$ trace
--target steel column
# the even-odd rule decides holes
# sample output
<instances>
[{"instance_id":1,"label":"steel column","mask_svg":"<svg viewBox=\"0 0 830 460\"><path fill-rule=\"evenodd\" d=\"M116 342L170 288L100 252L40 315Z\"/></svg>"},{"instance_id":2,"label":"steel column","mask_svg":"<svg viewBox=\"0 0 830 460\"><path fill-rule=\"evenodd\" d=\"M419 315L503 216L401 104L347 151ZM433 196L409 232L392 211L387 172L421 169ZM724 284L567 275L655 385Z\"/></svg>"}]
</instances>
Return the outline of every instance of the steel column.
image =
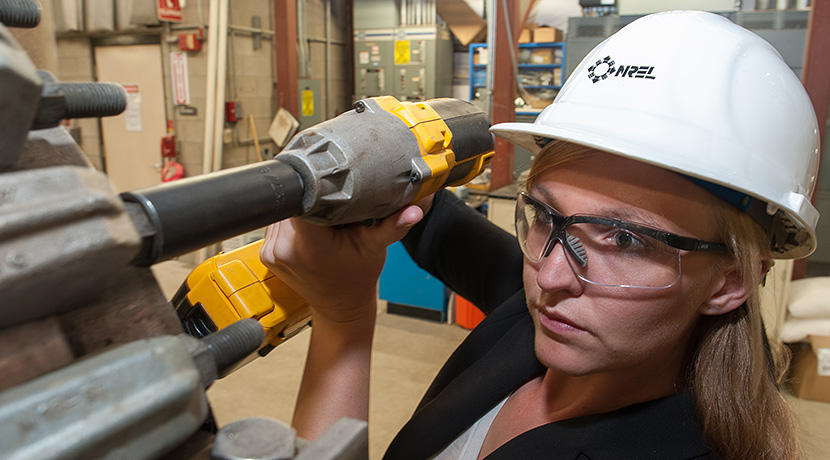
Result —
<instances>
[{"instance_id":1,"label":"steel column","mask_svg":"<svg viewBox=\"0 0 830 460\"><path fill-rule=\"evenodd\" d=\"M496 20L496 33L494 51L493 71L492 124L515 121L515 113L516 81L514 75L510 46L514 48L513 53L518 54L517 34L521 29L521 25L517 19L520 15L518 10L519 0L496 0L497 7L491 13L491 20ZM495 190L514 182L514 145L496 136L494 149L495 153L491 165L491 182L490 189ZM501 2L506 2L510 17L506 18L504 14L504 6ZM510 29L514 36L509 40L507 22L510 21Z\"/></svg>"},{"instance_id":2,"label":"steel column","mask_svg":"<svg viewBox=\"0 0 830 460\"><path fill-rule=\"evenodd\" d=\"M297 15L296 0L274 0L274 45L276 60L277 92L276 90L277 107L283 107L291 113L295 118L299 119L298 67L297 56Z\"/></svg>"},{"instance_id":3,"label":"steel column","mask_svg":"<svg viewBox=\"0 0 830 460\"><path fill-rule=\"evenodd\" d=\"M818 119L820 139L820 146L824 145L824 137L827 126L828 111L830 110L830 62L827 58L830 54L830 0L817 0L812 3L808 26L802 75L802 81L812 101ZM793 273L793 279L806 277L807 259L795 261ZM812 201L815 203L815 196Z\"/></svg>"}]
</instances>

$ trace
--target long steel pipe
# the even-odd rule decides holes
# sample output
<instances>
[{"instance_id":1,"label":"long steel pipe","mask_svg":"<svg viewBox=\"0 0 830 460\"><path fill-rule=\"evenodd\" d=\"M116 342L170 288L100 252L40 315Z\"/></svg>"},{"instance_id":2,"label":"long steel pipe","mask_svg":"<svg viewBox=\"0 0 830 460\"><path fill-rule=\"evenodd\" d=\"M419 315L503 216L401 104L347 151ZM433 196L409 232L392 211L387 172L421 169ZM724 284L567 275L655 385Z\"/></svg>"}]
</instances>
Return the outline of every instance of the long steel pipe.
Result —
<instances>
[{"instance_id":1,"label":"long steel pipe","mask_svg":"<svg viewBox=\"0 0 830 460\"><path fill-rule=\"evenodd\" d=\"M228 0L219 0L218 48L217 54L214 123L214 132L212 172L222 170L224 141L224 123L225 113L224 109L227 74L228 19Z\"/></svg>"},{"instance_id":2,"label":"long steel pipe","mask_svg":"<svg viewBox=\"0 0 830 460\"><path fill-rule=\"evenodd\" d=\"M203 146L203 166L202 171L204 174L211 172L213 163L213 147L215 118L216 72L216 67L219 13L219 0L211 0L209 9L207 75L206 91L205 124Z\"/></svg>"}]
</instances>

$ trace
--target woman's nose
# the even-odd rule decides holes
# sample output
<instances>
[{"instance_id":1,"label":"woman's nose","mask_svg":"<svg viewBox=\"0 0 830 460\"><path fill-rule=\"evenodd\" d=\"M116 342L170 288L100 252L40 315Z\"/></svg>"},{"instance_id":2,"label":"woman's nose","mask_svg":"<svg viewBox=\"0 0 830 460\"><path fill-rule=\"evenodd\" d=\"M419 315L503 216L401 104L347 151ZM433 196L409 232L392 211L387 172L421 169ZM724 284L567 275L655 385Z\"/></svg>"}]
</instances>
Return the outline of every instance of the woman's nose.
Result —
<instances>
[{"instance_id":1,"label":"woman's nose","mask_svg":"<svg viewBox=\"0 0 830 460\"><path fill-rule=\"evenodd\" d=\"M536 264L538 268L536 276L538 286L544 291L554 292L553 291L565 290L569 291L576 295L580 294L584 287L583 283L573 270L569 256L561 242L556 241L548 256L544 257Z\"/></svg>"}]
</instances>

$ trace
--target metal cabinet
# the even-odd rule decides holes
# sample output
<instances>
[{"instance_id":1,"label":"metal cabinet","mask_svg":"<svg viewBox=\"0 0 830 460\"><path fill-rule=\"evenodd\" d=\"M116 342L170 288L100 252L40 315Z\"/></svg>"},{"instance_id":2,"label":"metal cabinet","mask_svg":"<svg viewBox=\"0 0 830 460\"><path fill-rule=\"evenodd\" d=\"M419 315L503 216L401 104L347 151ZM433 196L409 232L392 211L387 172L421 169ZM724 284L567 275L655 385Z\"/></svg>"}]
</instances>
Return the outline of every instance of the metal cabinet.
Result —
<instances>
[{"instance_id":1,"label":"metal cabinet","mask_svg":"<svg viewBox=\"0 0 830 460\"><path fill-rule=\"evenodd\" d=\"M387 311L391 313L400 314L438 321L445 321L447 317L447 306L449 293L442 282L416 265L400 242L390 245L387 251L387 259L379 281L379 297L387 302Z\"/></svg>"},{"instance_id":2,"label":"metal cabinet","mask_svg":"<svg viewBox=\"0 0 830 460\"><path fill-rule=\"evenodd\" d=\"M449 30L444 26L428 25L426 26L402 26L391 29L362 29L354 31L355 69L355 94L358 99L376 96L391 95L402 101L418 101L441 97L452 96L452 68L453 50Z\"/></svg>"}]
</instances>

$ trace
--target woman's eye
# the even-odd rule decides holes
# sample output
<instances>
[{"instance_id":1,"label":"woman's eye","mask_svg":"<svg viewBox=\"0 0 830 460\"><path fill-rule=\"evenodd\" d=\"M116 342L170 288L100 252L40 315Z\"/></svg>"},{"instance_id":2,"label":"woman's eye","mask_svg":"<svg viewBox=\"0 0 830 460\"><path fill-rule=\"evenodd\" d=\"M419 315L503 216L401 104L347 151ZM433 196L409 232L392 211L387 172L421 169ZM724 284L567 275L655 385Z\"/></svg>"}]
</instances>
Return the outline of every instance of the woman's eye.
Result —
<instances>
[{"instance_id":1,"label":"woman's eye","mask_svg":"<svg viewBox=\"0 0 830 460\"><path fill-rule=\"evenodd\" d=\"M632 243L632 238L630 234L626 232L617 232L615 235L615 242L618 247L623 248L629 248Z\"/></svg>"},{"instance_id":2,"label":"woman's eye","mask_svg":"<svg viewBox=\"0 0 830 460\"><path fill-rule=\"evenodd\" d=\"M617 230L613 236L614 242L617 248L627 250L638 249L642 249L644 246L641 239L637 238L637 236L630 231L622 230Z\"/></svg>"},{"instance_id":3,"label":"woman's eye","mask_svg":"<svg viewBox=\"0 0 830 460\"><path fill-rule=\"evenodd\" d=\"M538 207L534 208L535 219L539 223L548 224L552 221L551 217L548 212L542 208Z\"/></svg>"}]
</instances>

